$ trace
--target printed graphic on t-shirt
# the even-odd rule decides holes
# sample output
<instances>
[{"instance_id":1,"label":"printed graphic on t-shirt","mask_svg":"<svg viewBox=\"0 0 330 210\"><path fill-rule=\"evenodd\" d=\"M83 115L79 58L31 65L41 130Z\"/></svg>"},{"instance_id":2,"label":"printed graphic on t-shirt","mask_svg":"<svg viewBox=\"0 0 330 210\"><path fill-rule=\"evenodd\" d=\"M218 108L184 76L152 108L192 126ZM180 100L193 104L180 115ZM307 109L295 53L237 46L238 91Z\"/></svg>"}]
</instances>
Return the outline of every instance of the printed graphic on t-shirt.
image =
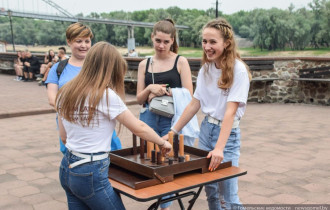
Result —
<instances>
[{"instance_id":1,"label":"printed graphic on t-shirt","mask_svg":"<svg viewBox=\"0 0 330 210\"><path fill-rule=\"evenodd\" d=\"M80 111L77 107L74 112L74 116L73 118L75 123L78 123L84 126L88 126L89 114L90 111L94 111L94 116L91 120L89 124L90 127L97 126L99 125L99 122L97 117L97 113L93 107L84 106Z\"/></svg>"}]
</instances>

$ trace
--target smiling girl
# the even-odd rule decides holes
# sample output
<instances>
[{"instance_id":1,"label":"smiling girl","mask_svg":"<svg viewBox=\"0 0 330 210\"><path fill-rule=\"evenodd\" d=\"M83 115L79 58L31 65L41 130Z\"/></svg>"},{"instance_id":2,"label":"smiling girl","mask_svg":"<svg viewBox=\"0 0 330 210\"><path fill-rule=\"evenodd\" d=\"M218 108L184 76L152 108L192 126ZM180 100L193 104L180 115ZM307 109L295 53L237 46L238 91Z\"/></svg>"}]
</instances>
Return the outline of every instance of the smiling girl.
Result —
<instances>
[{"instance_id":1,"label":"smiling girl","mask_svg":"<svg viewBox=\"0 0 330 210\"><path fill-rule=\"evenodd\" d=\"M251 76L247 67L240 58L240 56L236 49L233 29L225 19L220 18L211 21L204 26L202 34L203 60L202 61L203 65L198 75L197 86L192 100L185 110L179 120L171 129L174 133L178 133L191 118L197 113L200 107L205 115L201 125L199 140L199 148L209 151L208 158L211 158L209 170L213 171L223 162L231 161L233 166L238 166L240 151L240 132L239 123L245 112ZM205 186L209 209L215 210L224 208L231 209L231 205L240 205L238 194L238 182L237 177L217 183L211 184Z\"/></svg>"}]
</instances>

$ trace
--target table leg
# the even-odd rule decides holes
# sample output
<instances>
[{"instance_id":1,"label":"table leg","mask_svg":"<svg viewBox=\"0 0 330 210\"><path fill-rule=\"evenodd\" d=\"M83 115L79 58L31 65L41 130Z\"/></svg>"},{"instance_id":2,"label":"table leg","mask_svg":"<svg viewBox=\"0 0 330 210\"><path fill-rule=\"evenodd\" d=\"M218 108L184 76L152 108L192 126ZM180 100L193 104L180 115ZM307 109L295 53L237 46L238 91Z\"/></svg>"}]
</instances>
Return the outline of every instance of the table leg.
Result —
<instances>
[{"instance_id":1,"label":"table leg","mask_svg":"<svg viewBox=\"0 0 330 210\"><path fill-rule=\"evenodd\" d=\"M199 196L202 190L203 186L201 186L198 190L197 192L189 202L189 206L188 206L187 210L191 210L195 202Z\"/></svg>"},{"instance_id":2,"label":"table leg","mask_svg":"<svg viewBox=\"0 0 330 210\"><path fill-rule=\"evenodd\" d=\"M202 190L203 186L200 186L197 192L193 191L190 191L182 194L176 193L176 195L172 197L166 199L158 198L157 202L153 203L148 209L149 210L157 210L159 206L161 203L165 203L171 201L178 200L180 207L181 210L185 210L184 206L181 199L182 198L193 195L192 196L194 197L190 200L189 201L189 205L187 209L187 210L191 210L196 201L200 194Z\"/></svg>"},{"instance_id":3,"label":"table leg","mask_svg":"<svg viewBox=\"0 0 330 210\"><path fill-rule=\"evenodd\" d=\"M149 210L157 210L159 206L161 203L162 198L160 198L156 201L158 202L153 203L148 209Z\"/></svg>"},{"instance_id":4,"label":"table leg","mask_svg":"<svg viewBox=\"0 0 330 210\"><path fill-rule=\"evenodd\" d=\"M183 204L181 198L179 198L177 199L180 206L181 210L184 210L185 209ZM179 193L176 193L176 196L179 196Z\"/></svg>"}]
</instances>

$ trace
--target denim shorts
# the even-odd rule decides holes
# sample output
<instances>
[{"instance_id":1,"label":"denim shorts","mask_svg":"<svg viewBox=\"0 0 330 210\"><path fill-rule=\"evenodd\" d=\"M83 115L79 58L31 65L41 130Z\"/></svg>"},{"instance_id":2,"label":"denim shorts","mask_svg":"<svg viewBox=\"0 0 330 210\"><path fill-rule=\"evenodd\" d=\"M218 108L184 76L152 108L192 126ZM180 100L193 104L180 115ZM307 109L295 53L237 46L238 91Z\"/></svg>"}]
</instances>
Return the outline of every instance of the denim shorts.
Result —
<instances>
[{"instance_id":1,"label":"denim shorts","mask_svg":"<svg viewBox=\"0 0 330 210\"><path fill-rule=\"evenodd\" d=\"M90 162L83 164L77 166L73 168L69 168L70 164L75 162L81 160L82 158L75 156L67 150L62 160L60 167L59 176L61 184L66 193L67 197L68 205L69 209L106 209L116 209L120 210L125 208L118 194L114 190L111 185L108 179L108 174L110 159L108 158L102 160ZM104 153L95 153L92 155L99 155Z\"/></svg>"},{"instance_id":2,"label":"denim shorts","mask_svg":"<svg viewBox=\"0 0 330 210\"><path fill-rule=\"evenodd\" d=\"M217 183L210 184L205 186L205 190L209 207L209 209L215 210L222 209L231 209L231 205L240 205L238 194L238 181L237 177ZM209 123L206 117L202 122L200 131L199 142L199 148L208 151L210 151L214 149L218 139L220 133L221 127L217 125ZM232 166L238 166L239 162L240 152L240 127L232 129L224 149L224 157L223 162L232 161Z\"/></svg>"}]
</instances>

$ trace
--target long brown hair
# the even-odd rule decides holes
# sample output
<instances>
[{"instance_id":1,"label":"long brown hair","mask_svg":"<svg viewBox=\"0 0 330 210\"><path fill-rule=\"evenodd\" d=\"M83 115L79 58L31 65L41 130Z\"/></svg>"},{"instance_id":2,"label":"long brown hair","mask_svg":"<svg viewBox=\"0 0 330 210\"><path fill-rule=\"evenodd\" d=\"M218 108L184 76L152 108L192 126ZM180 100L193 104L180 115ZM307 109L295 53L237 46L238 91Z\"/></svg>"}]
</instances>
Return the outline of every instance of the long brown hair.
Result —
<instances>
[{"instance_id":1,"label":"long brown hair","mask_svg":"<svg viewBox=\"0 0 330 210\"><path fill-rule=\"evenodd\" d=\"M88 52L80 73L72 80L63 86L59 91L56 98L56 110L69 122L77 123L76 119L74 119L74 113L82 115L85 110L85 102L88 102L88 121L80 119L79 122L83 125L89 126L94 116L96 115L95 111L105 91L108 97L108 88L113 90L124 100L125 95L124 84L124 78L127 68L127 64L118 51L114 46L106 42L98 42ZM107 104L109 107L109 102L107 96Z\"/></svg>"},{"instance_id":2,"label":"long brown hair","mask_svg":"<svg viewBox=\"0 0 330 210\"><path fill-rule=\"evenodd\" d=\"M218 87L222 89L226 89L230 88L233 82L234 76L234 71L235 59L241 60L245 65L247 69L250 82L251 80L251 75L248 66L242 61L239 53L236 47L236 43L234 37L234 32L231 25L223 18L218 18L213 20L212 20L206 24L203 28L203 30L207 28L213 28L219 31L221 36L224 40L224 43L228 44L219 58L220 63L219 67L222 71L221 75L218 81ZM205 52L203 50L202 64L209 64L210 62L207 57Z\"/></svg>"},{"instance_id":3,"label":"long brown hair","mask_svg":"<svg viewBox=\"0 0 330 210\"><path fill-rule=\"evenodd\" d=\"M153 28L153 32L151 32L155 35L157 31L160 32L162 32L166 34L170 34L170 37L174 40L170 50L175 53L179 52L178 51L178 45L176 39L176 31L175 24L173 20L169 18L167 18L167 19L159 21L155 24Z\"/></svg>"}]
</instances>

